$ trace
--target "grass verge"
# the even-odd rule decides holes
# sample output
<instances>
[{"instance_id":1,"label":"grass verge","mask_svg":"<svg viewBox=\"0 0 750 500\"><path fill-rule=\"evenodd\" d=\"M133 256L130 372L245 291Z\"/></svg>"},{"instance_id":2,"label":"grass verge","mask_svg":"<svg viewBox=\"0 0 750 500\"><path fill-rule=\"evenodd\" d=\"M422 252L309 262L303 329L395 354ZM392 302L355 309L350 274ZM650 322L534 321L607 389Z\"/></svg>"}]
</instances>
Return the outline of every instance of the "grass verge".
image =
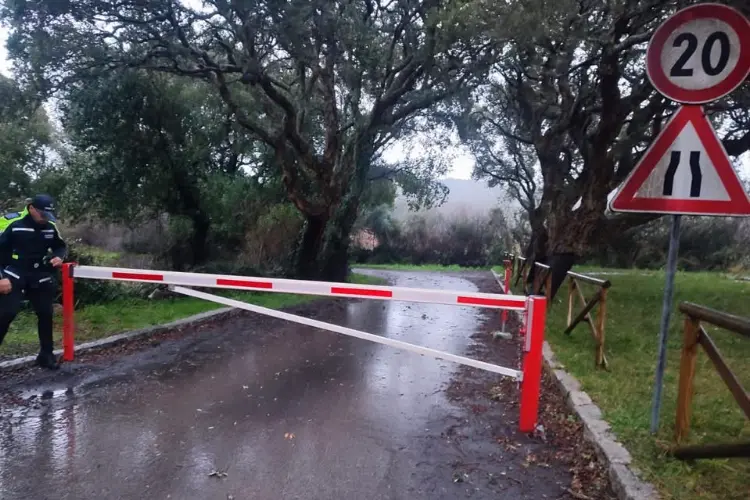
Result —
<instances>
[{"instance_id":1,"label":"grass verge","mask_svg":"<svg viewBox=\"0 0 750 500\"><path fill-rule=\"evenodd\" d=\"M190 297L180 297L152 301L145 299L127 299L117 300L101 305L91 305L76 311L76 344L95 340L126 331L162 324L224 307L223 305ZM3 344L0 348L0 359L5 359L38 353L38 338L36 330L36 318L32 311L22 311L11 326ZM319 296L270 293L248 292L228 290L218 290L217 294L272 309L279 309L318 300ZM360 284L384 284L383 280L376 277L355 274L350 277L349 282ZM56 347L61 346L62 330L62 322L60 316L55 316L54 335Z\"/></svg>"},{"instance_id":2,"label":"grass verge","mask_svg":"<svg viewBox=\"0 0 750 500\"><path fill-rule=\"evenodd\" d=\"M613 284L608 296L606 328L606 352L610 365L610 372L594 369L594 346L588 325L580 323L569 337L563 334L567 318L567 285L563 285L550 310L547 337L561 363L582 383L584 389L600 407L614 431L633 455L636 464L659 489L665 499L746 499L750 488L750 461L741 459L701 460L691 464L667 457L664 449L673 443L683 319L676 306L682 301L689 301L729 313L747 315L750 302L750 283L731 280L718 273L678 273L675 284L674 311L671 317L659 434L652 436L649 431L650 416L665 273L656 271L618 271L624 274L609 276ZM699 350L696 372L691 433L688 444L750 441L750 425L704 352ZM747 388L750 384L750 341L739 335L705 325L730 367ZM593 290L586 290L587 298L593 294Z\"/></svg>"}]
</instances>

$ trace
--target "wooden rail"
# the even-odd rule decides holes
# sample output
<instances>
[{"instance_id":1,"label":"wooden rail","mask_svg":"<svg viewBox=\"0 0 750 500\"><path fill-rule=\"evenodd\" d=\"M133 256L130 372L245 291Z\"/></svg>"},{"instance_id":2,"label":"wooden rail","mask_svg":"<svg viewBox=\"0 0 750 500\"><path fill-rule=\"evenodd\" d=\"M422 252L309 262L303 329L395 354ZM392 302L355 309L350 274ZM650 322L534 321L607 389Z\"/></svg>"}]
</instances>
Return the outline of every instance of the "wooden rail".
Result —
<instances>
[{"instance_id":1,"label":"wooden rail","mask_svg":"<svg viewBox=\"0 0 750 500\"><path fill-rule=\"evenodd\" d=\"M750 319L728 314L695 304L684 302L679 305L679 310L685 315L683 337L675 430L675 439L678 444L686 437L690 429L690 424L696 361L699 345L704 350L746 417L750 420L750 396L736 376L728 366L712 339L700 323L704 322L717 326L746 337L750 338ZM686 460L700 458L731 457L750 457L750 441L749 443L688 446L675 448L672 453L675 457Z\"/></svg>"},{"instance_id":2,"label":"wooden rail","mask_svg":"<svg viewBox=\"0 0 750 500\"><path fill-rule=\"evenodd\" d=\"M514 288L518 286L520 280L523 278L524 284L525 284L528 275L527 259L522 257L518 256L509 255L507 260L510 260L512 263L512 272L516 277L514 284Z\"/></svg>"},{"instance_id":3,"label":"wooden rail","mask_svg":"<svg viewBox=\"0 0 750 500\"><path fill-rule=\"evenodd\" d=\"M584 321L588 323L595 343L595 366L608 369L608 362L604 350L607 301L608 290L612 282L570 271L566 274L569 282L567 328L564 333L569 336L577 325ZM535 263L535 271L530 293L534 295L541 295L543 290L549 302L551 289L551 277L550 266L540 263ZM526 285L529 269L528 262L525 258L508 254L507 258L512 264L512 268L515 279L515 287L523 278L523 293L529 293ZM580 284L594 285L598 289L588 301ZM583 309L574 316L574 305L577 297L580 301ZM594 310L598 305L598 310Z\"/></svg>"},{"instance_id":4,"label":"wooden rail","mask_svg":"<svg viewBox=\"0 0 750 500\"><path fill-rule=\"evenodd\" d=\"M608 369L608 362L604 351L607 296L611 283L607 280L601 280L576 273L568 272L569 284L567 327L564 333L569 336L574 328L583 321L588 322L595 344L595 366ZM591 284L597 286L597 290L591 298L587 300L581 287L581 283ZM580 300L583 309L573 318L573 314L576 295ZM597 312L593 310L598 304L599 308Z\"/></svg>"}]
</instances>

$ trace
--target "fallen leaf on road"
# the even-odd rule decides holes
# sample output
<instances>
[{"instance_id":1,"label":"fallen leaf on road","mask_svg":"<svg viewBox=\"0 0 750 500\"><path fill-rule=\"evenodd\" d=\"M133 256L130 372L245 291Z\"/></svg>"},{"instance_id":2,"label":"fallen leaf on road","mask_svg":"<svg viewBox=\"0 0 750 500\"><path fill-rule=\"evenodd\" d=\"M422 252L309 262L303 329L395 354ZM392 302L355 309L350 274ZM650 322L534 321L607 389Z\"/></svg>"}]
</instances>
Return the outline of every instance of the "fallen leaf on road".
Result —
<instances>
[{"instance_id":1,"label":"fallen leaf on road","mask_svg":"<svg viewBox=\"0 0 750 500\"><path fill-rule=\"evenodd\" d=\"M217 471L213 471L207 476L212 477L216 477L221 478L226 477L229 475L225 472Z\"/></svg>"},{"instance_id":2,"label":"fallen leaf on road","mask_svg":"<svg viewBox=\"0 0 750 500\"><path fill-rule=\"evenodd\" d=\"M289 440L294 439L295 435L292 433L285 433L284 437Z\"/></svg>"},{"instance_id":3,"label":"fallen leaf on road","mask_svg":"<svg viewBox=\"0 0 750 500\"><path fill-rule=\"evenodd\" d=\"M454 472L453 477L453 482L455 483L459 483L463 482L468 478L466 474L462 474L458 472Z\"/></svg>"},{"instance_id":4,"label":"fallen leaf on road","mask_svg":"<svg viewBox=\"0 0 750 500\"><path fill-rule=\"evenodd\" d=\"M579 500L593 500L592 498L582 493L577 492L569 488L567 488L567 492L576 499Z\"/></svg>"}]
</instances>

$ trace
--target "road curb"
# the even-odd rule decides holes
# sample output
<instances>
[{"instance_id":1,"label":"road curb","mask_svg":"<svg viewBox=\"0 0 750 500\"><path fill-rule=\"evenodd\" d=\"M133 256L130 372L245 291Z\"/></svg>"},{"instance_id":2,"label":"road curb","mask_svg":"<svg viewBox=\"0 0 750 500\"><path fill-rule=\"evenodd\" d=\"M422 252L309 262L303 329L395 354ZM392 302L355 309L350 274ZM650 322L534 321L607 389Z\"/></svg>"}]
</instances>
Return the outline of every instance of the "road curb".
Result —
<instances>
[{"instance_id":1,"label":"road curb","mask_svg":"<svg viewBox=\"0 0 750 500\"><path fill-rule=\"evenodd\" d=\"M609 476L614 490L620 500L656 500L660 498L654 486L647 482L640 479L638 470L632 466L632 457L625 447L618 441L607 422L603 419L601 410L581 388L579 381L563 369L562 365L558 362L549 343L545 341L543 350L545 370L551 375L565 396L568 407L575 412L584 425L584 438L595 445L598 454L608 465Z\"/></svg>"},{"instance_id":2,"label":"road curb","mask_svg":"<svg viewBox=\"0 0 750 500\"><path fill-rule=\"evenodd\" d=\"M584 425L584 438L593 444L600 458L607 463L609 475L613 489L619 500L660 500L656 489L652 484L640 479L639 472L632 464L632 457L625 447L618 441L609 424L603 419L601 410L582 389L579 381L563 369L563 365L558 362L549 343L545 340L543 348L544 368L556 383L560 391L564 394L567 406L575 413ZM493 277L500 285L502 277L492 270ZM521 312L513 311L519 321L523 320Z\"/></svg>"},{"instance_id":3,"label":"road curb","mask_svg":"<svg viewBox=\"0 0 750 500\"><path fill-rule=\"evenodd\" d=\"M164 332L187 327L193 327L207 322L230 317L244 312L236 308L227 307L201 313L171 322L122 333L74 346L74 352L78 353L105 349L138 338ZM35 365L37 355L33 355L0 362L0 372L16 370ZM62 349L54 350L55 355L62 355Z\"/></svg>"}]
</instances>

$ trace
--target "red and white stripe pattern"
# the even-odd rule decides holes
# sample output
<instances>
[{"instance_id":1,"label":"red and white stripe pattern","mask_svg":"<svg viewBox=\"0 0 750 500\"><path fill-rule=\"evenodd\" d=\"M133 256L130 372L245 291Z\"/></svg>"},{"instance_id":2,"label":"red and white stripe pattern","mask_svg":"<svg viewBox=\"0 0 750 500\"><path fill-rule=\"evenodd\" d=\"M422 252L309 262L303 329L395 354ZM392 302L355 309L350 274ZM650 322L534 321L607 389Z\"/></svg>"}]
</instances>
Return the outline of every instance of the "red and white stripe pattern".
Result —
<instances>
[{"instance_id":1,"label":"red and white stripe pattern","mask_svg":"<svg viewBox=\"0 0 750 500\"><path fill-rule=\"evenodd\" d=\"M360 298L442 304L523 311L526 307L526 297L519 295L476 293L403 287L376 286L326 282L237 276L133 269L91 266L73 266L73 278L160 283L171 285L233 289L339 297Z\"/></svg>"},{"instance_id":2,"label":"red and white stripe pattern","mask_svg":"<svg viewBox=\"0 0 750 500\"><path fill-rule=\"evenodd\" d=\"M485 370L502 375L512 377L519 381L524 380L522 371L461 356L385 337L346 327L262 307L178 286L170 286L171 290L178 293L261 314L305 325L370 341L438 359L452 362Z\"/></svg>"}]
</instances>

